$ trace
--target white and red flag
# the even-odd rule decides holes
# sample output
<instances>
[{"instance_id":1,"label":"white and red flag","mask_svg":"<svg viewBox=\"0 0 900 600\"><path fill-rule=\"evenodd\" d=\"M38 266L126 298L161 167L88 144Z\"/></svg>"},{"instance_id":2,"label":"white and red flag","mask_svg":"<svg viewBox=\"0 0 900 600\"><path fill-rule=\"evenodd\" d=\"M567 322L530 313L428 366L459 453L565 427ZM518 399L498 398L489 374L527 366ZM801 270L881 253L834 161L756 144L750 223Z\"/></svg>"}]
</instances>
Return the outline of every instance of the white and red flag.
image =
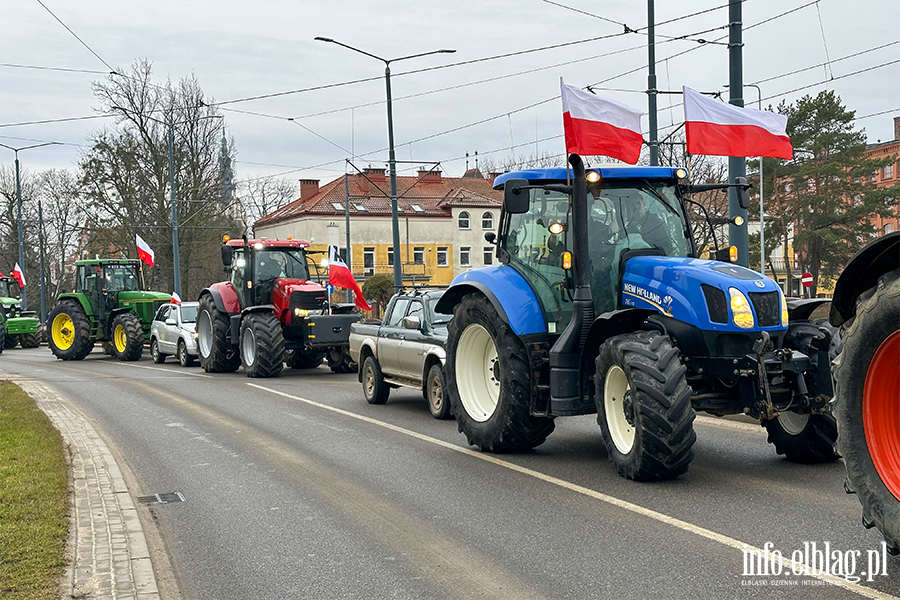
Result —
<instances>
[{"instance_id":1,"label":"white and red flag","mask_svg":"<svg viewBox=\"0 0 900 600\"><path fill-rule=\"evenodd\" d=\"M25 279L24 274L18 263L15 263L15 267L11 274L16 280L20 288L26 287L26 283Z\"/></svg>"},{"instance_id":2,"label":"white and red flag","mask_svg":"<svg viewBox=\"0 0 900 600\"><path fill-rule=\"evenodd\" d=\"M566 149L570 153L607 156L631 164L636 164L639 158L643 141L640 123L642 112L628 106L565 84L560 79Z\"/></svg>"},{"instance_id":3,"label":"white and red flag","mask_svg":"<svg viewBox=\"0 0 900 600\"><path fill-rule=\"evenodd\" d=\"M182 301L179 295L175 292L174 291L171 295L171 303L176 304L180 304Z\"/></svg>"},{"instance_id":4,"label":"white and red flag","mask_svg":"<svg viewBox=\"0 0 900 600\"><path fill-rule=\"evenodd\" d=\"M792 146L786 132L787 116L772 112L740 107L708 97L697 91L685 86L683 89L687 151L692 154L741 157L756 156L792 159Z\"/></svg>"},{"instance_id":5,"label":"white and red flag","mask_svg":"<svg viewBox=\"0 0 900 600\"><path fill-rule=\"evenodd\" d=\"M350 270L341 258L334 245L329 246L329 283L333 285L354 291L355 295L355 303L357 307L366 310L371 310L370 306L366 301L358 284L355 280Z\"/></svg>"},{"instance_id":6,"label":"white and red flag","mask_svg":"<svg viewBox=\"0 0 900 600\"><path fill-rule=\"evenodd\" d=\"M142 261L150 267L153 267L154 263L154 252L144 240L138 235L136 235L136 243L140 260Z\"/></svg>"}]
</instances>

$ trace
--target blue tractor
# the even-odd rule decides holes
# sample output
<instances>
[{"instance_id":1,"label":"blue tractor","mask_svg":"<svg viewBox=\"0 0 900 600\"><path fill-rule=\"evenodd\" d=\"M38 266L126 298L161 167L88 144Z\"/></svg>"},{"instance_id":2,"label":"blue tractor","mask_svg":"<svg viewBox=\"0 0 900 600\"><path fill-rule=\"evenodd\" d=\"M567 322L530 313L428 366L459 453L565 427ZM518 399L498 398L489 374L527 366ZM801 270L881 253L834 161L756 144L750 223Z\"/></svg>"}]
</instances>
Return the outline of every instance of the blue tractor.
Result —
<instances>
[{"instance_id":1,"label":"blue tractor","mask_svg":"<svg viewBox=\"0 0 900 600\"><path fill-rule=\"evenodd\" d=\"M835 422L827 407L832 395L829 362L831 328L808 318L817 301L789 305L775 281L733 263L737 254L725 249L725 260L701 260L685 207L692 192L729 188L729 184L691 185L683 168L614 166L586 169L579 155L568 157L572 168L539 169L503 174L494 183L505 192L498 233L484 236L495 246L499 264L468 271L455 278L435 309L454 316L449 325L445 377L452 410L469 443L485 451L506 452L535 448L553 431L555 417L596 413L608 453L622 477L639 480L669 479L686 472L693 456L695 410L717 415L746 414L760 420L777 452L798 463L834 460ZM733 183L743 206L750 204L746 179ZM711 225L730 222L706 216Z\"/></svg>"}]
</instances>

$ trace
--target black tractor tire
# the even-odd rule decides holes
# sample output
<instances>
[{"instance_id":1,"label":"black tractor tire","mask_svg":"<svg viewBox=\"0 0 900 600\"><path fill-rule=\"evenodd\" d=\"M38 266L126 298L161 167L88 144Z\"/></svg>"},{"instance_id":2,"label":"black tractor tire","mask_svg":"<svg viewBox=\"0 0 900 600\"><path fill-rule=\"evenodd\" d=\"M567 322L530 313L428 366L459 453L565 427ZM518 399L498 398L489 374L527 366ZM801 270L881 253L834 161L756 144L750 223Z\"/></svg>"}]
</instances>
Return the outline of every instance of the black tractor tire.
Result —
<instances>
[{"instance_id":1,"label":"black tractor tire","mask_svg":"<svg viewBox=\"0 0 900 600\"><path fill-rule=\"evenodd\" d=\"M364 397L369 404L374 404L378 405L387 403L390 391L389 385L385 381L379 363L375 357L370 355L364 361L362 367L361 378L363 387Z\"/></svg>"},{"instance_id":2,"label":"black tractor tire","mask_svg":"<svg viewBox=\"0 0 900 600\"><path fill-rule=\"evenodd\" d=\"M168 356L160 351L158 341L155 337L152 337L150 343L150 352L152 360L156 364L163 364Z\"/></svg>"},{"instance_id":3,"label":"black tractor tire","mask_svg":"<svg viewBox=\"0 0 900 600\"><path fill-rule=\"evenodd\" d=\"M598 419L610 460L614 463L619 474L628 479L643 481L672 479L686 472L693 458L693 445L697 439L692 424L696 415L691 403L692 390L686 379L686 368L681 361L679 352L668 337L655 331L641 331L612 337L602 344L595 362L595 397ZM608 388L609 398L604 397Z\"/></svg>"},{"instance_id":4,"label":"black tractor tire","mask_svg":"<svg viewBox=\"0 0 900 600\"><path fill-rule=\"evenodd\" d=\"M286 362L288 366L293 369L311 369L319 367L325 359L325 353L318 351L304 351L296 349L286 354Z\"/></svg>"},{"instance_id":5,"label":"black tractor tire","mask_svg":"<svg viewBox=\"0 0 900 600\"><path fill-rule=\"evenodd\" d=\"M184 340L179 340L177 345L176 354L179 364L183 367L188 367L193 366L195 358L189 354L188 354Z\"/></svg>"},{"instance_id":6,"label":"black tractor tire","mask_svg":"<svg viewBox=\"0 0 900 600\"><path fill-rule=\"evenodd\" d=\"M277 377L284 368L285 350L282 326L273 312L254 312L245 316L241 323L240 336L240 353L242 366L246 375L253 378L264 378Z\"/></svg>"},{"instance_id":7,"label":"black tractor tire","mask_svg":"<svg viewBox=\"0 0 900 600\"><path fill-rule=\"evenodd\" d=\"M115 356L115 352L113 344L107 341L101 341L100 343L104 354L108 356Z\"/></svg>"},{"instance_id":8,"label":"black tractor tire","mask_svg":"<svg viewBox=\"0 0 900 600\"><path fill-rule=\"evenodd\" d=\"M80 303L71 299L66 299L59 302L49 314L47 322L50 328L48 336L48 342L53 355L62 360L83 360L92 350L95 342L91 337L91 324ZM58 346L53 334L53 324L56 318L61 315L66 315L71 319L74 339L69 347L62 349Z\"/></svg>"},{"instance_id":9,"label":"black tractor tire","mask_svg":"<svg viewBox=\"0 0 900 600\"><path fill-rule=\"evenodd\" d=\"M328 349L326 356L330 370L335 373L355 373L357 369L350 356L348 346L336 346Z\"/></svg>"},{"instance_id":10,"label":"black tractor tire","mask_svg":"<svg viewBox=\"0 0 900 600\"><path fill-rule=\"evenodd\" d=\"M228 314L217 310L212 294L204 294L199 301L196 329L201 339L198 339L199 359L203 370L210 373L228 373L236 371L241 365L239 352L237 346L232 346L227 338L230 330L230 322ZM203 329L206 325L200 321L208 319L210 342L209 356L203 357Z\"/></svg>"},{"instance_id":11,"label":"black tractor tire","mask_svg":"<svg viewBox=\"0 0 900 600\"><path fill-rule=\"evenodd\" d=\"M481 294L468 294L456 307L448 328L447 357L444 369L445 391L450 400L452 413L457 419L459 431L465 434L468 442L483 451L500 452L513 452L531 449L543 443L556 426L553 418L535 417L530 414L530 400L536 389L525 347L509 326L499 315L489 300ZM474 368L480 359L478 355L485 356L484 367ZM460 341L466 346L473 346L460 351ZM497 395L496 404L493 399L494 389Z\"/></svg>"},{"instance_id":12,"label":"black tractor tire","mask_svg":"<svg viewBox=\"0 0 900 600\"><path fill-rule=\"evenodd\" d=\"M19 335L22 348L35 348L39 347L43 340L43 330L38 330L38 331Z\"/></svg>"},{"instance_id":13,"label":"black tractor tire","mask_svg":"<svg viewBox=\"0 0 900 600\"><path fill-rule=\"evenodd\" d=\"M13 349L18 345L19 339L19 335L9 335L5 337L4 343L4 348L9 349Z\"/></svg>"},{"instance_id":14,"label":"black tractor tire","mask_svg":"<svg viewBox=\"0 0 900 600\"><path fill-rule=\"evenodd\" d=\"M867 438L865 422L873 406L874 391L868 399L864 397L866 385L881 385L891 389L890 381L878 381L886 375L897 376L897 365L883 365L871 372L876 353L881 355L889 337L897 344L896 337L900 328L900 269L882 275L876 286L862 293L857 300L855 316L842 325L843 350L834 363L835 392L834 413L838 423L837 449L843 457L847 471L846 492L856 494L862 506L862 522L866 528L877 527L885 539L888 551L894 555L900 554L900 496L896 495L898 473L894 470L891 484L896 491L892 493L876 466L870 449L880 441ZM900 441L894 438L882 447L897 449ZM898 401L893 387L893 402Z\"/></svg>"},{"instance_id":15,"label":"black tractor tire","mask_svg":"<svg viewBox=\"0 0 900 600\"><path fill-rule=\"evenodd\" d=\"M139 317L133 313L120 313L113 319L112 326L113 337L121 326L124 331L126 338L125 346L121 351L115 343L113 343L115 356L121 361L137 361L142 357L144 339L142 325Z\"/></svg>"},{"instance_id":16,"label":"black tractor tire","mask_svg":"<svg viewBox=\"0 0 900 600\"><path fill-rule=\"evenodd\" d=\"M429 411L434 418L441 420L445 420L452 417L449 399L445 391L443 370L440 364L434 364L430 368L423 387L425 398L428 403Z\"/></svg>"},{"instance_id":17,"label":"black tractor tire","mask_svg":"<svg viewBox=\"0 0 900 600\"><path fill-rule=\"evenodd\" d=\"M811 464L835 461L840 457L833 448L837 437L837 428L835 419L831 414L805 415L790 413L782 417L780 416L762 423L768 433L768 441L775 446L777 454L782 455L789 461L805 464Z\"/></svg>"},{"instance_id":18,"label":"black tractor tire","mask_svg":"<svg viewBox=\"0 0 900 600\"><path fill-rule=\"evenodd\" d=\"M5 323L1 322L0 323L0 354L2 354L5 346Z\"/></svg>"}]
</instances>

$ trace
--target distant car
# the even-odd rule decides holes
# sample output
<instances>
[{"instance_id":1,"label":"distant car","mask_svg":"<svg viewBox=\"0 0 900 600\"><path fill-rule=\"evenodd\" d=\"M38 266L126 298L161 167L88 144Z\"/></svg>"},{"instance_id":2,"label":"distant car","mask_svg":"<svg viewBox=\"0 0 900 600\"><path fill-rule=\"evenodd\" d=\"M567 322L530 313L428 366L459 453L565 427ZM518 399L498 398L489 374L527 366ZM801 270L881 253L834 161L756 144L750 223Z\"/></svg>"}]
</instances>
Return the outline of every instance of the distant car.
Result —
<instances>
[{"instance_id":1,"label":"distant car","mask_svg":"<svg viewBox=\"0 0 900 600\"><path fill-rule=\"evenodd\" d=\"M451 416L448 400L444 390L443 367L445 356L443 345L447 338L448 315L436 314L433 309L444 290L417 289L398 293L392 298L380 323L356 323L351 325L349 352L352 360L359 364L359 377L366 400L371 404L382 404L386 402L391 388L402 386L421 390L435 419L446 419Z\"/></svg>"},{"instance_id":2,"label":"distant car","mask_svg":"<svg viewBox=\"0 0 900 600\"><path fill-rule=\"evenodd\" d=\"M150 350L154 363L163 363L168 356L175 355L182 366L191 366L198 354L197 341L197 334L195 330L198 308L198 302L185 302L181 303L163 304L158 310L151 325L150 338Z\"/></svg>"}]
</instances>

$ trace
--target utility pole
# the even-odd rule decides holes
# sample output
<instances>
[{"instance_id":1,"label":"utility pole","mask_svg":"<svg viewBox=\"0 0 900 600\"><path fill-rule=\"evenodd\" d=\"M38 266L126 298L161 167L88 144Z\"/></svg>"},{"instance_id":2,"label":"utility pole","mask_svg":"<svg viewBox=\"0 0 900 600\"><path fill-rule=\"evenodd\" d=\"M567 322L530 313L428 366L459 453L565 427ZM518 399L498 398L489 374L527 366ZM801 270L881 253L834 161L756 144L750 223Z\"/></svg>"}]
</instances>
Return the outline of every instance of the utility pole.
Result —
<instances>
[{"instance_id":1,"label":"utility pole","mask_svg":"<svg viewBox=\"0 0 900 600\"><path fill-rule=\"evenodd\" d=\"M44 240L43 226L42 203L40 198L38 202L39 216L39 237L40 259L40 305L41 323L45 325L47 316L46 303L45 278L45 263Z\"/></svg>"},{"instance_id":2,"label":"utility pole","mask_svg":"<svg viewBox=\"0 0 900 600\"><path fill-rule=\"evenodd\" d=\"M174 290L179 297L181 296L180 261L179 256L178 229L178 216L176 200L175 175L174 170L174 125L170 122L168 125L168 151L170 182L170 194L172 215L173 237Z\"/></svg>"},{"instance_id":3,"label":"utility pole","mask_svg":"<svg viewBox=\"0 0 900 600\"><path fill-rule=\"evenodd\" d=\"M657 117L657 94L658 96L655 62L655 21L654 0L648 0L648 84L649 120L649 151L650 165L654 166L658 165L658 140Z\"/></svg>"},{"instance_id":4,"label":"utility pole","mask_svg":"<svg viewBox=\"0 0 900 600\"><path fill-rule=\"evenodd\" d=\"M345 232L346 264L349 270L350 268L352 274L350 236L350 212L349 208L350 204L349 185L349 175L345 173L344 181L345 185ZM353 302L352 293L350 289L346 289L346 296L348 303Z\"/></svg>"},{"instance_id":5,"label":"utility pole","mask_svg":"<svg viewBox=\"0 0 900 600\"><path fill-rule=\"evenodd\" d=\"M729 102L733 105L743 108L742 55L742 0L729 0L729 96ZM747 228L730 223L729 228L729 240L731 245L737 248L738 259L737 263L745 267L749 267ZM741 217L746 223L747 215L747 210L740 207L737 188L731 187L728 192L729 204L729 219L733 221L735 217ZM734 183L737 177L746 177L746 162L745 157L729 157L728 161L729 175L729 182Z\"/></svg>"}]
</instances>

